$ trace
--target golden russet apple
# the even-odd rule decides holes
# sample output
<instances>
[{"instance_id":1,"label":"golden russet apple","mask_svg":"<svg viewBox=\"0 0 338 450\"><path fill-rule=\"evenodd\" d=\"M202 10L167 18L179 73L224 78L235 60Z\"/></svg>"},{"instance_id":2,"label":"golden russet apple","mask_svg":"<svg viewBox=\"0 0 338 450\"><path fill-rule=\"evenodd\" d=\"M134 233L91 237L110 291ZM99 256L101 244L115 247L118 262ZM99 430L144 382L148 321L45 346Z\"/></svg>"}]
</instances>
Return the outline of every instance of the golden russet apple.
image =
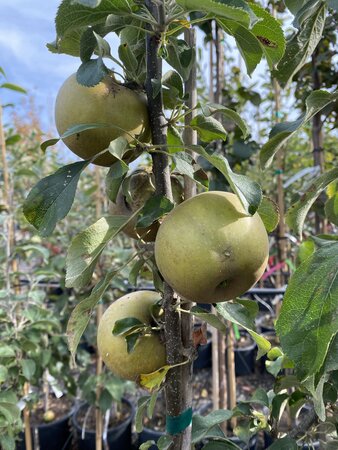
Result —
<instances>
[{"instance_id":1,"label":"golden russet apple","mask_svg":"<svg viewBox=\"0 0 338 450\"><path fill-rule=\"evenodd\" d=\"M128 353L125 337L121 336L113 336L112 331L116 321L122 319L129 317L135 318L147 325L152 325L151 306L161 298L160 293L145 290L133 292L124 296L112 303L104 313L101 319L98 327L97 338L98 350L104 362L113 373L121 378L136 381L140 374L146 374L155 371L166 364L166 353L164 344L161 342L159 334L155 332L151 334L140 337L133 351Z\"/></svg>"},{"instance_id":2,"label":"golden russet apple","mask_svg":"<svg viewBox=\"0 0 338 450\"><path fill-rule=\"evenodd\" d=\"M76 74L72 74L62 85L57 95L55 107L55 119L56 127L60 135L73 126L81 124L89 124L100 123L108 126L83 131L63 139L66 146L74 153L84 159L88 159L109 147L110 142L122 135L128 142L132 142L136 136L141 140L148 141L150 133L146 97L142 94L132 90L118 83L111 75L107 75L103 80L93 87L88 87L77 83ZM105 166L111 166L117 159L111 154L107 152L95 159L94 164ZM139 156L139 152L133 150L126 153L123 158L127 163Z\"/></svg>"},{"instance_id":3,"label":"golden russet apple","mask_svg":"<svg viewBox=\"0 0 338 450\"><path fill-rule=\"evenodd\" d=\"M155 243L155 257L158 268L164 279L182 298L201 303L213 303L233 299L243 294L253 286L261 277L267 264L269 247L268 238L263 222L256 212L252 217L246 213L238 197L232 193L216 191L210 191L195 196L182 203L169 213L159 228Z\"/></svg>"}]
</instances>

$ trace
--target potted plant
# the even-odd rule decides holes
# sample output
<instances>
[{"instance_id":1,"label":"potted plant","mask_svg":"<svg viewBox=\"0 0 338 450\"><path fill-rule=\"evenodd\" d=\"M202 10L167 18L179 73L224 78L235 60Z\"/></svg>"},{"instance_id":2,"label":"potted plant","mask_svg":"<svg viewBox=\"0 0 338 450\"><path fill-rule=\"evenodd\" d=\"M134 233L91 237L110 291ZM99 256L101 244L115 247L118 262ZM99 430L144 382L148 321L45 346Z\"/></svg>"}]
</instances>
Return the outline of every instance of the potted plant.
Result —
<instances>
[{"instance_id":1,"label":"potted plant","mask_svg":"<svg viewBox=\"0 0 338 450\"><path fill-rule=\"evenodd\" d=\"M88 369L79 376L78 382L81 392L81 402L76 409L72 417L75 439L79 450L90 450L95 448L95 441L96 407L103 413L103 442L111 449L119 449L128 450L132 448L132 421L134 414L134 407L131 401L127 399L124 395L134 390L134 385L132 382L121 380L109 372L105 371L99 376L92 374L88 376ZM97 399L97 387L101 386L100 395Z\"/></svg>"}]
</instances>

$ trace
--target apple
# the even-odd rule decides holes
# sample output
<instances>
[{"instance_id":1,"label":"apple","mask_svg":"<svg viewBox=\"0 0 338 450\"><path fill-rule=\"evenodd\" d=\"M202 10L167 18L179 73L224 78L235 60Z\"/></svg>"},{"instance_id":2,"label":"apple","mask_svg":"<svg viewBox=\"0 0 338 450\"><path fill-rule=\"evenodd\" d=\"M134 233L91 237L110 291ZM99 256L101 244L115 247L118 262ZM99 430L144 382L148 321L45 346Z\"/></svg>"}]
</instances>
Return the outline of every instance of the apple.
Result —
<instances>
[{"instance_id":1,"label":"apple","mask_svg":"<svg viewBox=\"0 0 338 450\"><path fill-rule=\"evenodd\" d=\"M94 123L107 124L107 127L91 129L66 137L63 141L72 152L84 159L88 159L107 148L112 140L122 136L129 142L133 142L135 137L142 141L148 141L150 134L146 97L139 92L130 89L118 83L112 75L107 75L103 80L93 87L87 87L78 83L74 73L62 85L57 95L55 107L55 117L56 127L60 135L74 125ZM95 165L110 166L116 161L116 157L107 152L93 161ZM131 150L125 154L123 158L127 163L139 157L139 151Z\"/></svg>"},{"instance_id":2,"label":"apple","mask_svg":"<svg viewBox=\"0 0 338 450\"><path fill-rule=\"evenodd\" d=\"M147 325L152 325L153 319L151 313L151 308L161 297L158 292L145 290L131 293L124 296L112 303L104 313L99 323L97 337L98 351L107 367L116 375L124 379L136 381L140 374L146 374L155 371L166 364L166 356L165 345L161 340L158 332L152 332L140 337L133 351L128 354L126 340L124 336L115 336L112 332L116 321L125 318L132 317L137 319Z\"/></svg>"},{"instance_id":3,"label":"apple","mask_svg":"<svg viewBox=\"0 0 338 450\"><path fill-rule=\"evenodd\" d=\"M143 206L148 199L155 194L155 183L153 174L147 169L140 169L135 171L125 179L118 192L115 203L112 208L112 214L129 216L136 212L139 208ZM157 231L159 227L159 222L157 221L145 228L136 227L137 217L133 218L123 230L125 234L135 239L139 239L140 237L146 242L153 242L156 237ZM182 202L184 189L180 181L175 174L171 174L171 180L174 203L178 204ZM125 195L123 185L127 191L128 189L128 196Z\"/></svg>"},{"instance_id":4,"label":"apple","mask_svg":"<svg viewBox=\"0 0 338 450\"><path fill-rule=\"evenodd\" d=\"M195 196L180 204L166 216L159 228L155 242L155 258L159 270L165 280L182 298L199 303L213 303L233 299L243 294L257 282L263 273L267 264L269 246L267 233L260 217L256 212L253 216L247 214L237 196L229 192L210 191Z\"/></svg>"}]
</instances>

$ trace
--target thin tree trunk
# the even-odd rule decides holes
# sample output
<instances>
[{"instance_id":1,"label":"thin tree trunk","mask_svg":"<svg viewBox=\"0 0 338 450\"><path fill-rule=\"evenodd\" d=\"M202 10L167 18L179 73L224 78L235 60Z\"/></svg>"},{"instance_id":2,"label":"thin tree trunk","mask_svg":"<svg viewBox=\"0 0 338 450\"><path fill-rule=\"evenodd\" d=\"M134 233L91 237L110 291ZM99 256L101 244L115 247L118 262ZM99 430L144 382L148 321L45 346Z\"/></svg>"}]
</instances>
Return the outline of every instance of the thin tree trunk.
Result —
<instances>
[{"instance_id":1,"label":"thin tree trunk","mask_svg":"<svg viewBox=\"0 0 338 450\"><path fill-rule=\"evenodd\" d=\"M162 61L158 56L158 52L161 42L161 33L164 29L165 23L164 1L146 0L145 4L158 23L158 29L147 35L147 69L146 90L148 101L148 106L153 145L160 145L162 151L167 143L166 133L167 129L163 110L162 89L154 98L153 91L153 80L162 81ZM164 333L168 364L172 365L182 362L186 359L182 333L182 326L180 313L175 310L176 299L172 289L168 284L164 282L164 304L163 302L165 320ZM168 373L165 388L167 417L177 417L191 407L187 393L190 371L189 364L171 369ZM172 202L172 193L170 179L169 159L167 155L155 152L152 155L156 189L157 194L166 196ZM191 444L191 427L187 427L181 433L172 435L173 441L171 450L190 450Z\"/></svg>"},{"instance_id":2,"label":"thin tree trunk","mask_svg":"<svg viewBox=\"0 0 338 450\"><path fill-rule=\"evenodd\" d=\"M227 409L228 405L227 391L228 385L226 365L225 355L226 353L226 348L232 348L231 343L226 341L229 339L228 332L225 338L221 332L218 331L218 359L219 381L219 407L222 409ZM222 105L223 97L222 93L224 86L224 33L216 24L215 33L216 65L216 83L215 102ZM217 151L222 152L223 145L222 141L217 141ZM222 121L222 116L218 115L217 119ZM226 428L226 424L224 424L224 428Z\"/></svg>"},{"instance_id":3,"label":"thin tree trunk","mask_svg":"<svg viewBox=\"0 0 338 450\"><path fill-rule=\"evenodd\" d=\"M314 166L319 166L321 174L325 171L325 157L323 144L324 140L323 131L323 126L321 118L321 111L320 113L315 114L312 120L312 132L313 154L313 160ZM321 84L320 75L317 67L318 49L316 49L312 56L312 73L313 89L317 90L321 88ZM316 233L326 233L326 223L325 219L321 219L319 215L316 212L315 217L315 227Z\"/></svg>"}]
</instances>

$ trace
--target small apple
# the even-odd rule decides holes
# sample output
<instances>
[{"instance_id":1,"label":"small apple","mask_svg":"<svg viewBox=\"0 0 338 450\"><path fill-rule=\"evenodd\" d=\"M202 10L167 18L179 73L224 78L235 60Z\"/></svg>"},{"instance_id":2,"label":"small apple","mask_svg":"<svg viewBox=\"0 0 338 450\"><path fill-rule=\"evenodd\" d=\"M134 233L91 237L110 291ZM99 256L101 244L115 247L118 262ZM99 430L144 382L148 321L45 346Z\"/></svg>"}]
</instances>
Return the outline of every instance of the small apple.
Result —
<instances>
[{"instance_id":1,"label":"small apple","mask_svg":"<svg viewBox=\"0 0 338 450\"><path fill-rule=\"evenodd\" d=\"M55 415L54 411L50 410L48 410L44 413L43 418L44 422L48 423L54 421L56 416Z\"/></svg>"},{"instance_id":2,"label":"small apple","mask_svg":"<svg viewBox=\"0 0 338 450\"><path fill-rule=\"evenodd\" d=\"M60 135L74 125L94 123L107 124L107 127L91 129L70 136L64 139L66 146L74 153L84 159L88 159L109 147L110 142L122 135L128 142L132 142L136 136L142 141L147 141L150 134L146 97L139 92L130 89L118 83L112 75L107 75L103 80L93 87L87 87L78 83L74 73L62 85L57 95L55 107L55 117L56 127ZM105 166L111 166L117 159L108 152L95 159L94 164ZM127 163L139 157L138 151L128 151L123 158Z\"/></svg>"},{"instance_id":3,"label":"small apple","mask_svg":"<svg viewBox=\"0 0 338 450\"><path fill-rule=\"evenodd\" d=\"M112 333L116 321L130 317L135 318L147 325L152 325L153 319L151 313L151 307L162 297L157 292L143 290L145 291L138 291L125 295L110 305L101 318L98 328L97 338L98 350L104 362L107 366L115 375L128 380L136 381L140 374L146 374L155 371L166 364L166 356L165 345L161 342L160 337L158 332L152 332L140 337L134 349L128 354L126 340L124 336L116 336Z\"/></svg>"},{"instance_id":4,"label":"small apple","mask_svg":"<svg viewBox=\"0 0 338 450\"><path fill-rule=\"evenodd\" d=\"M253 216L247 215L240 201L236 195L226 192L212 191L197 195L180 204L166 216L158 231L155 243L155 258L160 272L169 285L183 298L200 303L213 303L233 299L243 294L257 282L263 273L267 263L269 246L267 233L260 217L256 212Z\"/></svg>"},{"instance_id":5,"label":"small apple","mask_svg":"<svg viewBox=\"0 0 338 450\"><path fill-rule=\"evenodd\" d=\"M155 183L153 174L147 169L140 169L135 171L125 179L123 184L120 188L116 198L116 201L112 208L112 214L129 216L136 212L139 208L143 206L148 199L155 194ZM124 227L123 232L134 239L142 238L146 242L154 242L159 226L159 221L154 222L151 226L143 228L137 227L136 228L137 216ZM178 204L182 202L184 189L180 181L176 175L172 174L171 179L172 188L174 203ZM129 191L127 196L125 190Z\"/></svg>"}]
</instances>

